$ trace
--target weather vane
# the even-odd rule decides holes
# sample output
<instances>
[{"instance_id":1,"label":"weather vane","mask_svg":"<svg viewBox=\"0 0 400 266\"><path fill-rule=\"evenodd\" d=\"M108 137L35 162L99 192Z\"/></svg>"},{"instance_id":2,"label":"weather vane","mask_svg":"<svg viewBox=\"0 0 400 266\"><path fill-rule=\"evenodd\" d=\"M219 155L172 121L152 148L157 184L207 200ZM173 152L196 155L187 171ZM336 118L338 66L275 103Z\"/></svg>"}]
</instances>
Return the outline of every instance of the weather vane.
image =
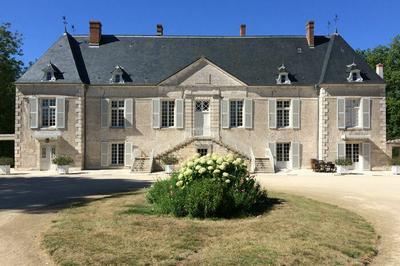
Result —
<instances>
[{"instance_id":1,"label":"weather vane","mask_svg":"<svg viewBox=\"0 0 400 266\"><path fill-rule=\"evenodd\" d=\"M336 13L334 18L335 28L335 33L338 33L338 24L339 18L337 14Z\"/></svg>"},{"instance_id":2,"label":"weather vane","mask_svg":"<svg viewBox=\"0 0 400 266\"><path fill-rule=\"evenodd\" d=\"M66 19L66 16L62 16L62 18L64 26L64 32L67 32L67 25L68 23Z\"/></svg>"}]
</instances>

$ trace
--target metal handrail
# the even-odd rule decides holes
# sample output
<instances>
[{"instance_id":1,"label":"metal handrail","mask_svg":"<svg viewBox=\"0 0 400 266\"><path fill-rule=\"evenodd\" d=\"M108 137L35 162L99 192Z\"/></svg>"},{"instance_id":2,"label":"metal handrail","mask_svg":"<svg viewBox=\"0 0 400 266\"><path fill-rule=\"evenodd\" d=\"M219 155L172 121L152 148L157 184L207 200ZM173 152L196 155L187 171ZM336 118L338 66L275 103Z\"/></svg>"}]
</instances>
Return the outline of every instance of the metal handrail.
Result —
<instances>
[{"instance_id":1,"label":"metal handrail","mask_svg":"<svg viewBox=\"0 0 400 266\"><path fill-rule=\"evenodd\" d=\"M251 157L250 155L251 160L250 165L250 173L254 173L255 171L255 157L252 147L250 147L250 153Z\"/></svg>"}]
</instances>

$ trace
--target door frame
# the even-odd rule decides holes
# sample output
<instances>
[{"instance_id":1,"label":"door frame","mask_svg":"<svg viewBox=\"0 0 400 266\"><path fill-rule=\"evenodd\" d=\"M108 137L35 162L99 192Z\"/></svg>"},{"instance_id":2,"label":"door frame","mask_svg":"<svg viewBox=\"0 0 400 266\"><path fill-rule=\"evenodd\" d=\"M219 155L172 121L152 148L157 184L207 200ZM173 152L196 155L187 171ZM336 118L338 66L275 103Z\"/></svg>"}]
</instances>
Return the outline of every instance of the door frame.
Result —
<instances>
[{"instance_id":1,"label":"door frame","mask_svg":"<svg viewBox=\"0 0 400 266\"><path fill-rule=\"evenodd\" d=\"M56 146L55 144L47 143L41 143L40 146L40 155L39 153L40 159L40 167L39 167L41 171L47 171L51 170L55 168L55 166L52 161L54 157L56 154ZM43 149L45 149L45 151L46 157L43 157ZM45 166L43 162L43 161L46 160L48 160ZM48 163L48 167L47 165Z\"/></svg>"}]
</instances>

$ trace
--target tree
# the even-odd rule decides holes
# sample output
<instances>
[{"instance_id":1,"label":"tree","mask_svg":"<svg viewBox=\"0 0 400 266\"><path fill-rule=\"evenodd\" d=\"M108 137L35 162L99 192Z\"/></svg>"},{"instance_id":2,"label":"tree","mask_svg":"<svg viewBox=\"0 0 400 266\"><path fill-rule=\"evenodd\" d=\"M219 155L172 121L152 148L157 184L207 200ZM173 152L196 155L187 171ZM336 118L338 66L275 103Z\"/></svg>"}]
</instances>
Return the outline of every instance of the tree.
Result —
<instances>
[{"instance_id":1,"label":"tree","mask_svg":"<svg viewBox=\"0 0 400 266\"><path fill-rule=\"evenodd\" d=\"M13 83L21 75L23 68L23 62L18 58L23 55L21 48L22 44L22 34L10 31L11 23L4 23L0 25L0 133L14 133L15 109L15 87ZM0 156L13 156L13 142L0 142Z\"/></svg>"},{"instance_id":2,"label":"tree","mask_svg":"<svg viewBox=\"0 0 400 266\"><path fill-rule=\"evenodd\" d=\"M362 50L358 51L366 60L371 67L375 68L376 64L380 63L384 63L384 77L387 84L386 92L387 100L386 102L387 106L387 138L390 139L400 138L400 63L400 34L394 38L390 44L386 46L382 45L372 49Z\"/></svg>"}]
</instances>

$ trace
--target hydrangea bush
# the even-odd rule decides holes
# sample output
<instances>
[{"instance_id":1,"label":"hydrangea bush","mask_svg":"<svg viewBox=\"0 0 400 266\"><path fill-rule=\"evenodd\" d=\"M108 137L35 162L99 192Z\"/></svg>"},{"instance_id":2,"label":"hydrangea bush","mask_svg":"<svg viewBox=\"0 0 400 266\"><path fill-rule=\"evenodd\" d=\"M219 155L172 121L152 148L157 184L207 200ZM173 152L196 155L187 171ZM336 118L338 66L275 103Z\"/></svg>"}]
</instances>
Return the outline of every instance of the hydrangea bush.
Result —
<instances>
[{"instance_id":1,"label":"hydrangea bush","mask_svg":"<svg viewBox=\"0 0 400 266\"><path fill-rule=\"evenodd\" d=\"M224 156L220 156L215 154L203 156L197 154L190 159L183 162L179 170L171 174L171 178L157 181L149 190L147 196L148 201L152 203L156 212L166 214L172 214L176 216L186 216L206 218L207 217L227 217L249 215L261 212L267 205L267 194L247 171L247 165L243 159L231 154Z\"/></svg>"}]
</instances>

